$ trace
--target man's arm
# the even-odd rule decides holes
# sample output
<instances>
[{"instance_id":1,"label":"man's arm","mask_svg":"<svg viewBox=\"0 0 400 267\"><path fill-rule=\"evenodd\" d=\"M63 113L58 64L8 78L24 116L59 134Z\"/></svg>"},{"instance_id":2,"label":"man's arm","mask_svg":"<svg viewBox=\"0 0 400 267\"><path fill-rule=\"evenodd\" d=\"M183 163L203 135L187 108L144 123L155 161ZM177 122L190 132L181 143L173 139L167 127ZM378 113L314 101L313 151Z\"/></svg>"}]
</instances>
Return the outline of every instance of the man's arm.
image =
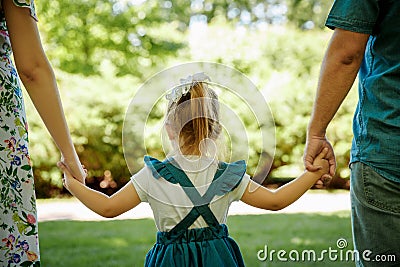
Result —
<instances>
[{"instance_id":1,"label":"man's arm","mask_svg":"<svg viewBox=\"0 0 400 267\"><path fill-rule=\"evenodd\" d=\"M326 52L322 63L315 102L307 133L307 142L303 160L306 168L313 171L318 167L312 165L314 159L322 150L326 146L329 150L326 159L328 159L330 166L330 175L333 176L336 168L336 163L334 153L331 145L325 136L326 128L336 113L352 86L356 77L362 61L369 36L368 34L364 34L352 32L336 28L333 34Z\"/></svg>"}]
</instances>

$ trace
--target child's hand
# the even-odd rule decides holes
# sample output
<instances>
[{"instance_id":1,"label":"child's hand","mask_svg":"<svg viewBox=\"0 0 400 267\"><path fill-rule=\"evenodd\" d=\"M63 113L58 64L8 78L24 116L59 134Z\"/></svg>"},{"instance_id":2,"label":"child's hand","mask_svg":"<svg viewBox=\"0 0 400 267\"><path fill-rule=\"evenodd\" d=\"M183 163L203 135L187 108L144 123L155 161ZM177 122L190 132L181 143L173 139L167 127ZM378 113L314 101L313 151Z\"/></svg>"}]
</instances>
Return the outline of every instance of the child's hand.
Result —
<instances>
[{"instance_id":1,"label":"child's hand","mask_svg":"<svg viewBox=\"0 0 400 267\"><path fill-rule=\"evenodd\" d=\"M326 156L328 152L328 148L324 148L322 152L315 158L313 164L314 166L318 166L319 168L317 171L321 176L319 180L315 183L314 187L320 189L324 188L328 185L332 178L331 177L329 173L329 161L325 159Z\"/></svg>"},{"instance_id":2,"label":"child's hand","mask_svg":"<svg viewBox=\"0 0 400 267\"><path fill-rule=\"evenodd\" d=\"M325 158L326 154L327 156L328 149L326 148L324 148L320 154L314 159L313 165L319 167L318 172L321 172L321 174L325 174L329 172L329 163Z\"/></svg>"}]
</instances>

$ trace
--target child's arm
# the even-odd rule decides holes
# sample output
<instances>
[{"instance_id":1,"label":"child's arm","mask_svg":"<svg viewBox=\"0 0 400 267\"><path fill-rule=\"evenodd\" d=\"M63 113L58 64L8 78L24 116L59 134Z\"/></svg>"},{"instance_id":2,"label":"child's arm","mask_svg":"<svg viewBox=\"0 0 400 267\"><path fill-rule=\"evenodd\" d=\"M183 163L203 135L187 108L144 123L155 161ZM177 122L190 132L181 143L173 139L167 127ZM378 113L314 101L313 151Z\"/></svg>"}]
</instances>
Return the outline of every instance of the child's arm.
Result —
<instances>
[{"instance_id":1,"label":"child's arm","mask_svg":"<svg viewBox=\"0 0 400 267\"><path fill-rule=\"evenodd\" d=\"M102 193L95 190L89 188L75 179L74 178L63 163L59 162L57 165L64 173L64 177L63 182L65 187L77 198L86 206L93 211L102 216L110 218L117 216L133 208L138 205L141 201L132 183L128 182L124 187L110 197Z\"/></svg>"},{"instance_id":2,"label":"child's arm","mask_svg":"<svg viewBox=\"0 0 400 267\"><path fill-rule=\"evenodd\" d=\"M327 153L326 147L317 157L314 161L314 166L321 166L321 168L314 172L306 171L294 180L274 191L272 191L252 181L249 184L241 199L244 202L252 206L268 210L279 210L284 208L296 201L299 198L309 189L325 174L329 173L329 166L328 161L324 159Z\"/></svg>"}]
</instances>

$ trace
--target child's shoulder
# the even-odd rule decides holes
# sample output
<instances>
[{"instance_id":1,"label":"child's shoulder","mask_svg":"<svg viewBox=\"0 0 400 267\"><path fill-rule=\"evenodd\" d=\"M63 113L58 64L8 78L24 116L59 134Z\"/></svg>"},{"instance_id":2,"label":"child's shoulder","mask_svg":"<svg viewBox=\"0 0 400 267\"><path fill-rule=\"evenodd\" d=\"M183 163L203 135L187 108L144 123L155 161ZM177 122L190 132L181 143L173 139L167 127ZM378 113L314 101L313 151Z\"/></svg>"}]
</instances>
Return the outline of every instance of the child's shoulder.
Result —
<instances>
[{"instance_id":1,"label":"child's shoulder","mask_svg":"<svg viewBox=\"0 0 400 267\"><path fill-rule=\"evenodd\" d=\"M177 183L176 179L174 179L174 174L170 171L172 170L166 166L169 162L168 158L162 161L161 161L156 158L146 155L145 157L144 155L144 160L145 166L146 166L151 170L153 177L157 179L162 177L167 180L174 183Z\"/></svg>"},{"instance_id":2,"label":"child's shoulder","mask_svg":"<svg viewBox=\"0 0 400 267\"><path fill-rule=\"evenodd\" d=\"M171 165L181 171L179 160L178 161L172 157L167 158L162 161L149 155L145 155L144 160L145 166L149 167L152 171L163 172L171 171L171 168L167 168L167 165ZM242 176L246 171L247 166L245 160L239 160L231 163L223 161L217 161L217 175L220 176L220 175L239 174ZM157 177L159 174L157 172Z\"/></svg>"}]
</instances>

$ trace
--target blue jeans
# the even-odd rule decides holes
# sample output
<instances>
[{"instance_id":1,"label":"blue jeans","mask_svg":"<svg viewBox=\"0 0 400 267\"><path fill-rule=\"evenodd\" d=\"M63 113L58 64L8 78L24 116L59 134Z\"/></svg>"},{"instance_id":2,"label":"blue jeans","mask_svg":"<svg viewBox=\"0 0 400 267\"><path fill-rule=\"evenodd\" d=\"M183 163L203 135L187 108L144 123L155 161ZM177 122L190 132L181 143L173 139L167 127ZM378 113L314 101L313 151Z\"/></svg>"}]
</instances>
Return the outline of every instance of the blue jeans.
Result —
<instances>
[{"instance_id":1,"label":"blue jeans","mask_svg":"<svg viewBox=\"0 0 400 267\"><path fill-rule=\"evenodd\" d=\"M359 253L359 261L357 261L356 266L381 266L400 266L400 184L386 179L378 174L369 166L359 162L351 163L351 189L352 227L354 247Z\"/></svg>"}]
</instances>

